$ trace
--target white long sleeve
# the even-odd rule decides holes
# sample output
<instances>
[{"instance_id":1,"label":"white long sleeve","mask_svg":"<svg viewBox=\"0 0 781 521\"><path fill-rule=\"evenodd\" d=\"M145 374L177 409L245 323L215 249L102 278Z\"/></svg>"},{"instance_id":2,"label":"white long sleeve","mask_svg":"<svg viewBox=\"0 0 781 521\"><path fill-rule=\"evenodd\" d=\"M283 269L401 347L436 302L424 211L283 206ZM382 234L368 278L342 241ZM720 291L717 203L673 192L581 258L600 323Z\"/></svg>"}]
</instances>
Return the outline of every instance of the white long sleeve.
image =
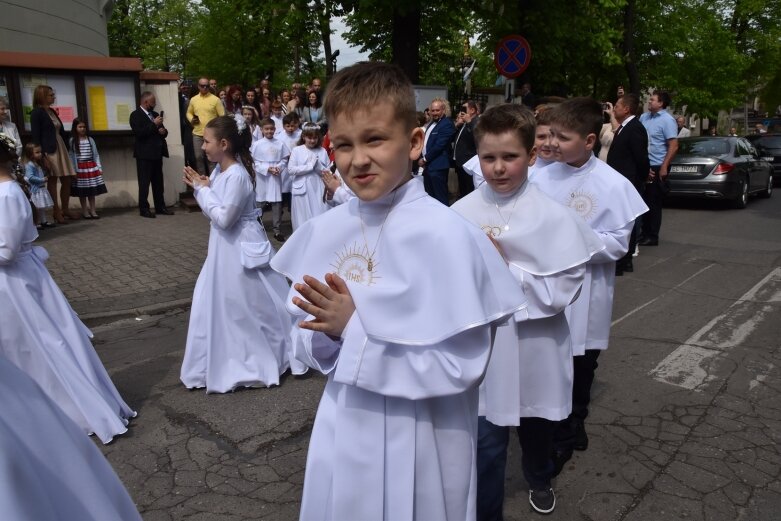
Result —
<instances>
[{"instance_id":1,"label":"white long sleeve","mask_svg":"<svg viewBox=\"0 0 781 521\"><path fill-rule=\"evenodd\" d=\"M4 190L0 199L0 265L7 265L14 262L21 249L25 234L25 227L24 216L30 214L24 212L24 208L20 208L20 197L15 197L10 190ZM2 187L16 189L21 192L16 186ZM14 183L12 180L7 183Z\"/></svg>"},{"instance_id":2,"label":"white long sleeve","mask_svg":"<svg viewBox=\"0 0 781 521\"><path fill-rule=\"evenodd\" d=\"M532 274L511 263L509 267L511 272L521 286L527 298L528 305L525 310L516 313L516 321L539 319L553 316L560 313L577 298L584 280L586 269L585 263L552 275L540 276Z\"/></svg>"},{"instance_id":3,"label":"white long sleeve","mask_svg":"<svg viewBox=\"0 0 781 521\"><path fill-rule=\"evenodd\" d=\"M239 177L227 179L227 189L221 198L211 188L206 186L195 189L195 197L203 212L212 222L217 227L223 229L227 229L234 225L241 214L243 206L243 201L247 194L242 187L241 179Z\"/></svg>"},{"instance_id":4,"label":"white long sleeve","mask_svg":"<svg viewBox=\"0 0 781 521\"><path fill-rule=\"evenodd\" d=\"M634 223L634 220L615 230L605 231L595 231L605 245L605 249L597 253L591 258L590 263L592 264L613 262L623 257L627 253L629 240Z\"/></svg>"}]
</instances>

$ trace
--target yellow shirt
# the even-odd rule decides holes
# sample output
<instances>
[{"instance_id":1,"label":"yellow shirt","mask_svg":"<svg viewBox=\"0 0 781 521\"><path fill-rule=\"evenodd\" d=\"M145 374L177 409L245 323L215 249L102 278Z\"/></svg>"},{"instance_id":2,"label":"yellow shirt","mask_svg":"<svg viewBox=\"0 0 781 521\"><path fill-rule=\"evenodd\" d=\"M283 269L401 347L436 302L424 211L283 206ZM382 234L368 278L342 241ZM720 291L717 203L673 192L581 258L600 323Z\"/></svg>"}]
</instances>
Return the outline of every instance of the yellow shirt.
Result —
<instances>
[{"instance_id":1,"label":"yellow shirt","mask_svg":"<svg viewBox=\"0 0 781 521\"><path fill-rule=\"evenodd\" d=\"M203 132L206 124L215 117L225 115L225 110L220 99L213 94L209 93L206 95L197 94L190 99L186 115L187 119L193 126L193 134L199 136L203 136ZM198 124L192 124L193 115L198 115L199 120Z\"/></svg>"}]
</instances>

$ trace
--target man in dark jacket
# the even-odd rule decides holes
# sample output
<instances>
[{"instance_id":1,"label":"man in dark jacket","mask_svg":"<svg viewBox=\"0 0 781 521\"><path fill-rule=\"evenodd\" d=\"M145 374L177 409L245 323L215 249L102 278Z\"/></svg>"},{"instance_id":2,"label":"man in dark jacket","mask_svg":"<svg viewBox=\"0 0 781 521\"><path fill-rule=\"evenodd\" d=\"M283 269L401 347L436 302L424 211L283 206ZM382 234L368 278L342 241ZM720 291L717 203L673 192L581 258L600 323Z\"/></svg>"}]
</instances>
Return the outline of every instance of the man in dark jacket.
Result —
<instances>
[{"instance_id":1,"label":"man in dark jacket","mask_svg":"<svg viewBox=\"0 0 781 521\"><path fill-rule=\"evenodd\" d=\"M467 195L474 190L474 182L472 176L463 169L463 165L473 157L476 153L476 145L473 132L479 117L478 105L475 101L470 99L463 102L457 119L455 124L456 128L456 132L453 149L453 155L454 167L457 174L459 190L459 198Z\"/></svg>"},{"instance_id":2,"label":"man in dark jacket","mask_svg":"<svg viewBox=\"0 0 781 521\"><path fill-rule=\"evenodd\" d=\"M168 157L168 152L166 139L168 132L163 124L163 117L153 110L156 104L156 99L153 93L146 91L141 94L140 101L140 107L130 114L130 125L135 137L134 150L134 155L136 159L139 190L139 210L142 217L155 218L156 214L173 215L166 207L164 199L164 186L162 165L163 157ZM148 198L149 186L151 182L155 213L151 213Z\"/></svg>"},{"instance_id":3,"label":"man in dark jacket","mask_svg":"<svg viewBox=\"0 0 781 521\"><path fill-rule=\"evenodd\" d=\"M636 116L639 109L640 103L638 96L633 94L624 94L616 103L613 109L614 114L619 126L614 133L614 137L606 159L607 164L627 178L636 188L642 195L650 166L648 154L648 136L645 128ZM616 263L616 274L621 276L625 272L633 272L632 258L637 242L636 226L631 235L627 254Z\"/></svg>"},{"instance_id":4,"label":"man in dark jacket","mask_svg":"<svg viewBox=\"0 0 781 521\"><path fill-rule=\"evenodd\" d=\"M424 167L424 184L427 193L444 204L449 206L448 176L450 165L450 146L456 130L454 124L450 118L445 115L446 101L438 98L431 102L429 110L432 120L426 128L424 136L423 154L418 163L420 167Z\"/></svg>"}]
</instances>

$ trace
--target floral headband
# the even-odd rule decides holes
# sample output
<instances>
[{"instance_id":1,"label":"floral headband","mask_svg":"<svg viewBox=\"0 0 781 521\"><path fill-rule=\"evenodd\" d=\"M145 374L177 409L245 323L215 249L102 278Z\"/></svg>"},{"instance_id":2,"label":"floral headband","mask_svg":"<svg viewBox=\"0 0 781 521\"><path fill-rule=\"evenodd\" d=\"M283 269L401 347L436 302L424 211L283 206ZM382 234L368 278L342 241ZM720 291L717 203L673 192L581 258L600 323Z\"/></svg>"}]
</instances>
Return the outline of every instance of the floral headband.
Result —
<instances>
[{"instance_id":1,"label":"floral headband","mask_svg":"<svg viewBox=\"0 0 781 521\"><path fill-rule=\"evenodd\" d=\"M0 133L0 147L2 147L2 150L7 153L13 157L16 157L16 141L11 137L3 133Z\"/></svg>"}]
</instances>

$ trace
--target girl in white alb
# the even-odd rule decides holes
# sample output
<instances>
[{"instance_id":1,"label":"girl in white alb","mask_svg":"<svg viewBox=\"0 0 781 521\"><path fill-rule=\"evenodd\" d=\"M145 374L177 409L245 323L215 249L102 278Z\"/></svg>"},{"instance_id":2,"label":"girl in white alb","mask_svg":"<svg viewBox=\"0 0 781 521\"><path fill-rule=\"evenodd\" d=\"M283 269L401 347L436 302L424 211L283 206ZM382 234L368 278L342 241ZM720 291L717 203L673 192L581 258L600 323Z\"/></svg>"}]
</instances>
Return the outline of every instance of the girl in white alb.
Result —
<instances>
[{"instance_id":1,"label":"girl in white alb","mask_svg":"<svg viewBox=\"0 0 781 521\"><path fill-rule=\"evenodd\" d=\"M195 196L204 213L211 221L208 254L195 287L184 359L181 370L181 379L187 388L206 388L208 393L225 393L237 388L278 385L280 376L289 366L288 356L290 320L282 302L289 289L284 278L267 267L274 251L257 217L258 213L255 208L251 157L232 117L222 116L209 121L204 132L204 149L209 160L217 164L210 177L200 176L191 168L185 168L184 182L194 188Z\"/></svg>"},{"instance_id":2,"label":"girl in white alb","mask_svg":"<svg viewBox=\"0 0 781 521\"><path fill-rule=\"evenodd\" d=\"M15 143L0 136L0 306L3 316L0 332L0 353L35 380L52 400L86 433L93 433L104 443L109 443L114 437L127 431L128 420L137 415L122 399L97 355L90 341L91 333L78 318L44 265L48 255L43 248L31 245L38 235L32 220L30 204L22 190L13 179L8 165L15 159Z\"/></svg>"},{"instance_id":3,"label":"girl in white alb","mask_svg":"<svg viewBox=\"0 0 781 521\"><path fill-rule=\"evenodd\" d=\"M292 191L291 210L293 231L305 222L325 212L328 208L324 198L324 186L321 177L328 170L329 160L327 152L322 146L322 136L317 128L305 125L302 132L300 144L293 149L288 164L288 172L292 179Z\"/></svg>"}]
</instances>

